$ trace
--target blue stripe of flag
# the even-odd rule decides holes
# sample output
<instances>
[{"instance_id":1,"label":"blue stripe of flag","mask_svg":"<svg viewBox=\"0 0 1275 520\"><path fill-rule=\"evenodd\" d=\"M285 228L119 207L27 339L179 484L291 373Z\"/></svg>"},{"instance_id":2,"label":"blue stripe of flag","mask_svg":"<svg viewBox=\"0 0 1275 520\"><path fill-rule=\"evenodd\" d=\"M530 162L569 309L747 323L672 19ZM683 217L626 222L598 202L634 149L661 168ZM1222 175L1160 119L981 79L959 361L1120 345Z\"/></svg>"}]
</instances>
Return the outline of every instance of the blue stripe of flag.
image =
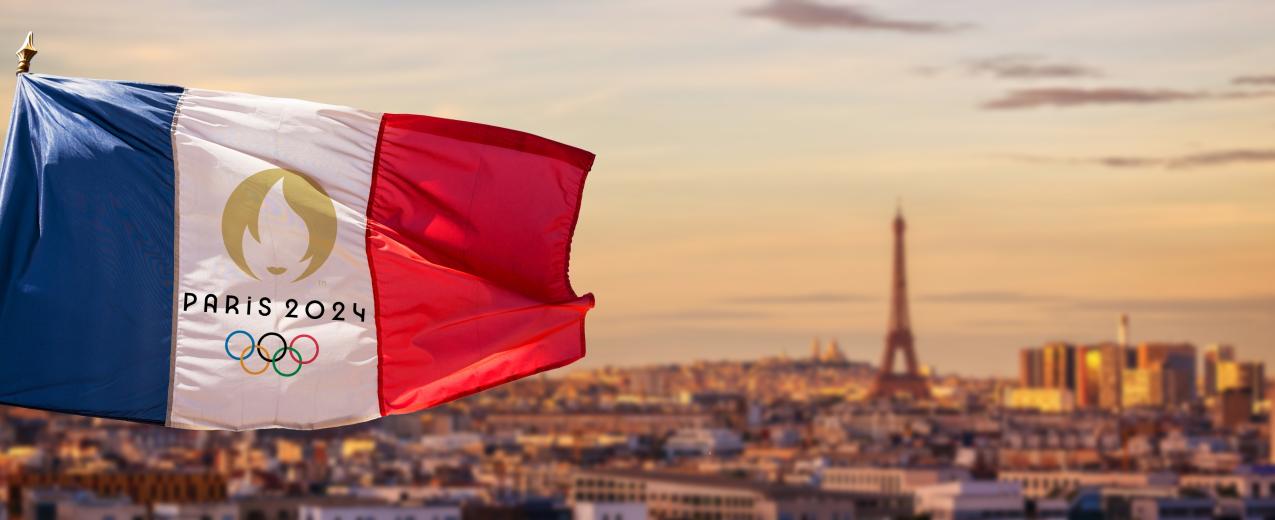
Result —
<instances>
[{"instance_id":1,"label":"blue stripe of flag","mask_svg":"<svg viewBox=\"0 0 1275 520\"><path fill-rule=\"evenodd\" d=\"M171 357L174 250L174 167L170 129L182 88L178 87L26 74L19 77L5 155L0 173L0 402L27 407L161 424L166 420Z\"/></svg>"}]
</instances>

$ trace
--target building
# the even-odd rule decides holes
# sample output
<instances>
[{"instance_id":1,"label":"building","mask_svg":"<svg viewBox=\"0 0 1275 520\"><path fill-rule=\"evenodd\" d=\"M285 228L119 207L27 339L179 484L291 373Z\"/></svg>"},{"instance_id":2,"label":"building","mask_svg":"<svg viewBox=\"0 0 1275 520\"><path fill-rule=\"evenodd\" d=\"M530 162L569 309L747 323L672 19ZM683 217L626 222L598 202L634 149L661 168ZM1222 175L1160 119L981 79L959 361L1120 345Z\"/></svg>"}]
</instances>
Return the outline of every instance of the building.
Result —
<instances>
[{"instance_id":1,"label":"building","mask_svg":"<svg viewBox=\"0 0 1275 520\"><path fill-rule=\"evenodd\" d=\"M311 518L304 516L307 511L317 515L321 513L327 514L339 511L380 511L390 503L377 498L334 495L310 496L291 496L257 495L237 499L233 502L238 511L238 518L242 520L319 520L323 518L335 518L335 516L315 516ZM357 517L346 513L341 515L344 520L352 520ZM436 520L430 517L416 516L415 520ZM380 516L371 516L376 519L387 517ZM453 520L460 520L458 514ZM402 520L405 515L395 520ZM447 520L441 517L437 520Z\"/></svg>"},{"instance_id":2,"label":"building","mask_svg":"<svg viewBox=\"0 0 1275 520\"><path fill-rule=\"evenodd\" d=\"M1178 475L1171 473L1148 472L1082 471L1058 470L1056 471L1001 471L997 477L998 481L1015 483L1019 485L1024 495L1030 498L1039 498L1053 496L1061 496L1085 488L1138 488L1176 486L1178 482Z\"/></svg>"},{"instance_id":3,"label":"building","mask_svg":"<svg viewBox=\"0 0 1275 520\"><path fill-rule=\"evenodd\" d=\"M32 520L141 520L147 516L146 507L132 502L125 497L101 497L90 491L46 488L24 490L23 501L29 504L22 516L14 517Z\"/></svg>"},{"instance_id":4,"label":"building","mask_svg":"<svg viewBox=\"0 0 1275 520\"><path fill-rule=\"evenodd\" d=\"M1018 484L1010 482L966 481L932 485L919 488L916 493L917 497L915 515L923 515L933 520L1000 519L1026 519L1025 500Z\"/></svg>"},{"instance_id":5,"label":"building","mask_svg":"<svg viewBox=\"0 0 1275 520\"><path fill-rule=\"evenodd\" d=\"M1166 496L1145 496L1130 498L1128 502L1128 518L1141 520L1182 519L1203 519L1214 518L1215 508L1215 501L1209 498L1197 498Z\"/></svg>"},{"instance_id":6,"label":"building","mask_svg":"<svg viewBox=\"0 0 1275 520\"><path fill-rule=\"evenodd\" d=\"M1240 390L1249 393L1253 402L1261 401L1266 394L1265 371L1264 362L1236 361L1218 361L1216 368L1214 395L1219 395L1229 390Z\"/></svg>"},{"instance_id":7,"label":"building","mask_svg":"<svg viewBox=\"0 0 1275 520\"><path fill-rule=\"evenodd\" d=\"M87 474L49 473L23 473L9 477L8 482L10 498L8 506L10 517L20 517L24 512L23 489L50 488L88 491L95 495L105 497L125 496L131 503L147 506L157 503L192 503L225 501L227 496L226 483L223 476L210 473L182 473L141 472L137 473L93 473Z\"/></svg>"},{"instance_id":8,"label":"building","mask_svg":"<svg viewBox=\"0 0 1275 520\"><path fill-rule=\"evenodd\" d=\"M662 436L682 428L704 428L714 424L714 419L709 413L688 412L684 413L638 412L558 412L550 413L540 412L536 413L491 413L484 418L484 425L489 432L500 431L518 431L530 433L569 434L581 431L594 431L643 435Z\"/></svg>"},{"instance_id":9,"label":"building","mask_svg":"<svg viewBox=\"0 0 1275 520\"><path fill-rule=\"evenodd\" d=\"M1048 388L1054 388L1074 390L1076 381L1076 349L1074 345L1067 343L1051 343L1042 347L1042 386Z\"/></svg>"},{"instance_id":10,"label":"building","mask_svg":"<svg viewBox=\"0 0 1275 520\"><path fill-rule=\"evenodd\" d=\"M969 481L970 475L966 469L949 467L922 468L914 467L886 467L854 466L852 467L834 467L824 469L820 485L822 489L833 491L846 491L872 493L887 495L892 494L911 495L919 487L951 482Z\"/></svg>"},{"instance_id":11,"label":"building","mask_svg":"<svg viewBox=\"0 0 1275 520\"><path fill-rule=\"evenodd\" d=\"M1048 413L1069 413L1075 409L1075 399L1072 390L1056 388L1005 388L1004 393L1004 399L1003 404L1005 408L1024 410L1033 410Z\"/></svg>"},{"instance_id":12,"label":"building","mask_svg":"<svg viewBox=\"0 0 1275 520\"><path fill-rule=\"evenodd\" d=\"M209 502L211 503L161 504L155 504L153 508L152 520L238 520L239 509L235 504L228 502Z\"/></svg>"},{"instance_id":13,"label":"building","mask_svg":"<svg viewBox=\"0 0 1275 520\"><path fill-rule=\"evenodd\" d=\"M573 508L572 513L572 520L644 520L648 518L646 504L641 502L577 502Z\"/></svg>"},{"instance_id":14,"label":"building","mask_svg":"<svg viewBox=\"0 0 1275 520\"><path fill-rule=\"evenodd\" d=\"M1217 498L1215 507L1214 518L1238 518L1248 520L1253 520L1275 518L1275 499L1269 498Z\"/></svg>"},{"instance_id":15,"label":"building","mask_svg":"<svg viewBox=\"0 0 1275 520\"><path fill-rule=\"evenodd\" d=\"M1019 350L1019 386L1025 388L1036 388L1044 386L1043 371L1043 357L1040 349L1032 348L1024 348Z\"/></svg>"},{"instance_id":16,"label":"building","mask_svg":"<svg viewBox=\"0 0 1275 520\"><path fill-rule=\"evenodd\" d=\"M1229 388L1217 394L1212 405L1212 420L1215 428L1228 430L1232 430L1251 421L1254 405L1253 395L1248 388Z\"/></svg>"},{"instance_id":17,"label":"building","mask_svg":"<svg viewBox=\"0 0 1275 520\"><path fill-rule=\"evenodd\" d=\"M569 499L573 504L590 503L644 503L650 517L658 519L701 518L772 520L805 518L823 520L848 520L852 518L883 519L911 514L913 504L909 498L865 493L828 491L809 487L782 485L753 480L701 474L597 469L577 471Z\"/></svg>"},{"instance_id":18,"label":"building","mask_svg":"<svg viewBox=\"0 0 1275 520\"><path fill-rule=\"evenodd\" d=\"M1122 406L1127 408L1150 407L1160 407L1165 405L1163 371L1157 368L1147 369L1141 368L1125 369L1122 373Z\"/></svg>"},{"instance_id":19,"label":"building","mask_svg":"<svg viewBox=\"0 0 1275 520\"><path fill-rule=\"evenodd\" d=\"M1254 466L1244 468L1238 471L1221 474L1185 474L1180 477L1180 487L1193 489L1219 497L1260 498L1275 499L1275 466Z\"/></svg>"},{"instance_id":20,"label":"building","mask_svg":"<svg viewBox=\"0 0 1275 520\"><path fill-rule=\"evenodd\" d=\"M737 455L742 452L744 445L739 434L731 430L722 428L692 428L679 430L666 440L664 446L665 452L668 457L725 457Z\"/></svg>"},{"instance_id":21,"label":"building","mask_svg":"<svg viewBox=\"0 0 1275 520\"><path fill-rule=\"evenodd\" d=\"M838 341L833 339L826 347L819 360L821 364L830 365L839 365L847 363L848 359L840 347Z\"/></svg>"},{"instance_id":22,"label":"building","mask_svg":"<svg viewBox=\"0 0 1275 520\"><path fill-rule=\"evenodd\" d=\"M1106 343L1102 344L1077 347L1076 406L1083 408L1094 408L1106 410L1118 410L1122 405L1122 392L1124 363L1125 357L1124 348L1117 344Z\"/></svg>"},{"instance_id":23,"label":"building","mask_svg":"<svg viewBox=\"0 0 1275 520\"><path fill-rule=\"evenodd\" d=\"M302 505L299 509L299 518L303 520L460 520L462 514L458 505L393 504L371 504L357 505L319 504L317 505Z\"/></svg>"},{"instance_id":24,"label":"building","mask_svg":"<svg viewBox=\"0 0 1275 520\"><path fill-rule=\"evenodd\" d=\"M1201 394L1210 398L1218 393L1217 365L1222 362L1231 362L1235 360L1235 351L1232 345L1212 344L1205 349L1202 357Z\"/></svg>"},{"instance_id":25,"label":"building","mask_svg":"<svg viewBox=\"0 0 1275 520\"><path fill-rule=\"evenodd\" d=\"M1175 407L1192 402L1196 396L1196 370L1197 366L1195 346L1188 343L1141 343L1138 347L1138 369L1158 369L1162 372L1163 382L1163 406Z\"/></svg>"}]
</instances>

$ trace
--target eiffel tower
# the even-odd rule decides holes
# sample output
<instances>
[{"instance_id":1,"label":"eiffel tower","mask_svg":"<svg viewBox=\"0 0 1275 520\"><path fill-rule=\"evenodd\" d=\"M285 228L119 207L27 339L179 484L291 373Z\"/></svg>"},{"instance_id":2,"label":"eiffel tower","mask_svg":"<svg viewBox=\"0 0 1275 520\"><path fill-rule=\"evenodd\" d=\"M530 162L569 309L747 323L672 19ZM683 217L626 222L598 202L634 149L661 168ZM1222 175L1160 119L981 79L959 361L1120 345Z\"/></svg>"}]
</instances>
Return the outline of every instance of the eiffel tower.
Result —
<instances>
[{"instance_id":1,"label":"eiffel tower","mask_svg":"<svg viewBox=\"0 0 1275 520\"><path fill-rule=\"evenodd\" d=\"M894 253L892 291L888 329L885 339L885 350L877 377L869 395L873 399L887 399L905 395L915 400L926 400L931 396L928 381L920 375L910 323L906 281L904 240L905 224L900 205L893 223L894 239ZM902 373L894 373L895 357L901 352L905 359L906 371Z\"/></svg>"}]
</instances>

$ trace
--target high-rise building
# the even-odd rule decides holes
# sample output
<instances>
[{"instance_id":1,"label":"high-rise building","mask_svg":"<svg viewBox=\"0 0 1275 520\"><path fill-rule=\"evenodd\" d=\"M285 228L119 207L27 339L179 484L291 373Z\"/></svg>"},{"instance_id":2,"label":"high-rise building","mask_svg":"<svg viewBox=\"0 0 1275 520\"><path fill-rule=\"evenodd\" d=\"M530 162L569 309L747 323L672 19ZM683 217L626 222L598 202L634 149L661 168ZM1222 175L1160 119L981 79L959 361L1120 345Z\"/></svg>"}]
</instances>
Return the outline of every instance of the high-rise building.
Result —
<instances>
[{"instance_id":1,"label":"high-rise building","mask_svg":"<svg viewBox=\"0 0 1275 520\"><path fill-rule=\"evenodd\" d=\"M1215 427L1223 429L1233 429L1248 422L1252 415L1254 401L1252 393L1246 388L1228 388L1219 392L1213 406L1213 423Z\"/></svg>"},{"instance_id":2,"label":"high-rise building","mask_svg":"<svg viewBox=\"0 0 1275 520\"><path fill-rule=\"evenodd\" d=\"M1028 388L1035 388L1043 386L1043 357L1040 349L1028 347L1019 350L1019 382L1021 387Z\"/></svg>"},{"instance_id":3,"label":"high-rise building","mask_svg":"<svg viewBox=\"0 0 1275 520\"><path fill-rule=\"evenodd\" d=\"M1269 447L1268 445L1269 462L1273 465L1275 465L1275 412L1272 412L1268 414L1269 416L1268 432L1269 438ZM1275 402L1275 392L1271 392L1267 397L1270 401Z\"/></svg>"},{"instance_id":4,"label":"high-rise building","mask_svg":"<svg viewBox=\"0 0 1275 520\"><path fill-rule=\"evenodd\" d=\"M1049 343L1042 348L1043 380L1042 386L1049 388L1057 388L1075 390L1076 376L1076 349L1074 345L1067 343Z\"/></svg>"},{"instance_id":5,"label":"high-rise building","mask_svg":"<svg viewBox=\"0 0 1275 520\"><path fill-rule=\"evenodd\" d=\"M1178 406L1193 401L1196 395L1196 347L1188 343L1141 343L1138 347L1138 369L1158 369L1162 372L1163 382L1163 405L1168 406Z\"/></svg>"},{"instance_id":6,"label":"high-rise building","mask_svg":"<svg viewBox=\"0 0 1275 520\"><path fill-rule=\"evenodd\" d=\"M1119 344L1106 343L1079 347L1076 351L1076 403L1078 407L1097 408L1111 410L1120 408L1122 400L1122 393L1124 362L1124 350Z\"/></svg>"},{"instance_id":7,"label":"high-rise building","mask_svg":"<svg viewBox=\"0 0 1275 520\"><path fill-rule=\"evenodd\" d=\"M1141 368L1125 369L1122 374L1122 406L1127 408L1148 407L1160 407L1165 404L1163 371L1159 367L1149 369Z\"/></svg>"},{"instance_id":8,"label":"high-rise building","mask_svg":"<svg viewBox=\"0 0 1275 520\"><path fill-rule=\"evenodd\" d=\"M1219 390L1217 382L1217 366L1219 362L1235 361L1235 355L1234 348L1230 345L1216 344L1212 344L1206 348L1203 354L1202 359L1201 396L1211 397L1217 394Z\"/></svg>"},{"instance_id":9,"label":"high-rise building","mask_svg":"<svg viewBox=\"0 0 1275 520\"><path fill-rule=\"evenodd\" d=\"M1264 363L1249 361L1221 361L1216 364L1216 393L1219 395L1231 390L1243 391L1249 394L1254 401L1260 401L1266 392Z\"/></svg>"}]
</instances>

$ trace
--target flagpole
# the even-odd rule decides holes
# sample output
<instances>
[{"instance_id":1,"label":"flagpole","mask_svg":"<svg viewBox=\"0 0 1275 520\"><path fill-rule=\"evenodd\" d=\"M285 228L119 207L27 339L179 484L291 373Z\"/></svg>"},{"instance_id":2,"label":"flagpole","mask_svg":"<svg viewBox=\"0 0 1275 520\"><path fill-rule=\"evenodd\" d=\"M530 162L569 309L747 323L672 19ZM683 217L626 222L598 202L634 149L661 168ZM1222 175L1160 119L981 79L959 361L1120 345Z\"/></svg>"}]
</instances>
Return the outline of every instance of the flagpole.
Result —
<instances>
[{"instance_id":1,"label":"flagpole","mask_svg":"<svg viewBox=\"0 0 1275 520\"><path fill-rule=\"evenodd\" d=\"M20 75L29 72L31 60L38 52L34 45L33 40L34 35L33 32L28 32L23 44L15 53L18 57L18 63L15 75Z\"/></svg>"}]
</instances>

